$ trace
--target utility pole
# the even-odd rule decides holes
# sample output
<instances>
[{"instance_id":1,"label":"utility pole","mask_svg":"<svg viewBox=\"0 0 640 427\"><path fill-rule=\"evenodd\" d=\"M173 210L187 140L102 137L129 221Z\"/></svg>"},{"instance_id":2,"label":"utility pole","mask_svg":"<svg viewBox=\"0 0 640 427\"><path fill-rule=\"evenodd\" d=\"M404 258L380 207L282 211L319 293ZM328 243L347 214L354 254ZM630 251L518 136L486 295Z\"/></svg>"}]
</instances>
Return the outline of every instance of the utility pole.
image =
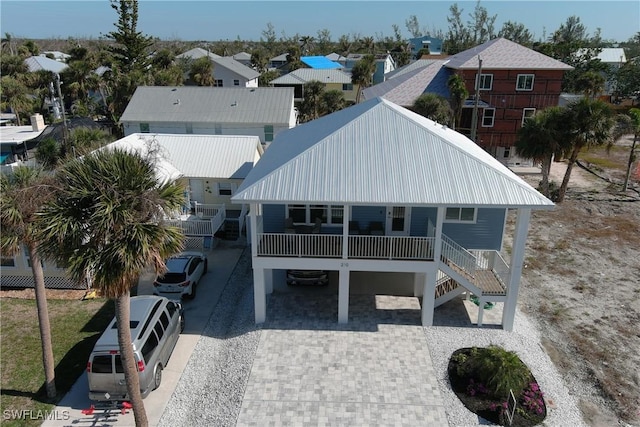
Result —
<instances>
[{"instance_id":1,"label":"utility pole","mask_svg":"<svg viewBox=\"0 0 640 427\"><path fill-rule=\"evenodd\" d=\"M482 60L478 54L478 62L479 62L477 75L476 78L476 82L474 99L474 103L472 119L471 132L470 139L476 142L476 137L478 121L478 112L479 96L482 72Z\"/></svg>"},{"instance_id":2,"label":"utility pole","mask_svg":"<svg viewBox=\"0 0 640 427\"><path fill-rule=\"evenodd\" d=\"M60 75L56 72L56 86L59 100L60 104L60 109L62 114L63 126L63 144L67 150L68 138L68 132L64 102L62 98L61 90L61 86Z\"/></svg>"}]
</instances>

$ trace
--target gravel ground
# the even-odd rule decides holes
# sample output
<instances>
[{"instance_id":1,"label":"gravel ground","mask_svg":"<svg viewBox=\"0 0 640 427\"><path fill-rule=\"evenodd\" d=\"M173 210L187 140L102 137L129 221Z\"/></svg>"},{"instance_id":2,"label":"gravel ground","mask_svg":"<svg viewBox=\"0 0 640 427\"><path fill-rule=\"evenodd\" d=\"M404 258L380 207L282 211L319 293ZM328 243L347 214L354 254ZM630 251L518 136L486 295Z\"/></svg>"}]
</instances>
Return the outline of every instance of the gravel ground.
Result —
<instances>
[{"instance_id":1,"label":"gravel ground","mask_svg":"<svg viewBox=\"0 0 640 427\"><path fill-rule=\"evenodd\" d=\"M253 300L250 250L245 250L232 274L180 380L160 420L159 426L196 425L234 426L241 408L243 396L261 333L253 323ZM468 327L433 327L424 329L434 367L445 403L449 425L454 427L485 425L489 423L467 410L450 388L446 371L449 358L453 351L462 347L500 345L515 352L530 368L548 398L552 399L557 408L549 409L545 425L581 427L586 426L574 397L570 395L560 375L540 344L540 336L535 326L518 310L513 333L497 329Z\"/></svg>"},{"instance_id":2,"label":"gravel ground","mask_svg":"<svg viewBox=\"0 0 640 427\"><path fill-rule=\"evenodd\" d=\"M429 350L445 404L449 425L453 427L484 425L492 425L488 421L481 419L466 408L450 388L447 372L448 361L452 353L459 348L478 346L485 347L494 344L515 352L526 365L530 368L546 397L554 402L556 409L547 408L548 412L544 424L548 426L568 426L577 427L586 426L574 396L570 395L562 377L540 344L540 336L535 326L518 309L515 319L514 329L511 333L499 329L468 327L439 327L423 328L429 345Z\"/></svg>"},{"instance_id":3,"label":"gravel ground","mask_svg":"<svg viewBox=\"0 0 640 427\"><path fill-rule=\"evenodd\" d=\"M212 426L234 426L241 407L244 392L249 376L253 359L259 342L260 332L254 325L253 308L251 253L249 249L245 249L222 294L203 333L159 422L160 427L207 425Z\"/></svg>"}]
</instances>

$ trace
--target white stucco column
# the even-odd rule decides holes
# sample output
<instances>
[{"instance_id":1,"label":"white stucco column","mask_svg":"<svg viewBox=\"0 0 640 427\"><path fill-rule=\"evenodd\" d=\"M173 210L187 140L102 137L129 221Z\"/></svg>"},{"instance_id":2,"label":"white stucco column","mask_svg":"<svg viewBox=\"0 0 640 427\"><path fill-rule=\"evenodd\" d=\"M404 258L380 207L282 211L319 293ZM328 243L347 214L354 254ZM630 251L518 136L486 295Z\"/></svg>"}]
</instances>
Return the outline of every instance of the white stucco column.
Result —
<instances>
[{"instance_id":1,"label":"white stucco column","mask_svg":"<svg viewBox=\"0 0 640 427\"><path fill-rule=\"evenodd\" d=\"M273 291L273 270L271 269L264 269L265 289L265 293L270 295Z\"/></svg>"},{"instance_id":2,"label":"white stucco column","mask_svg":"<svg viewBox=\"0 0 640 427\"><path fill-rule=\"evenodd\" d=\"M338 323L348 323L349 297L349 279L350 273L348 269L339 269L339 284L338 315Z\"/></svg>"},{"instance_id":3,"label":"white stucco column","mask_svg":"<svg viewBox=\"0 0 640 427\"><path fill-rule=\"evenodd\" d=\"M423 326L433 326L433 315L435 304L435 289L437 277L437 269L433 269L425 274L420 275L424 277L423 288L423 292L422 307L421 320Z\"/></svg>"},{"instance_id":4,"label":"white stucco column","mask_svg":"<svg viewBox=\"0 0 640 427\"><path fill-rule=\"evenodd\" d=\"M254 294L254 300L255 320L255 324L264 323L266 319L266 305L265 282L265 273L264 269L260 268L253 268Z\"/></svg>"},{"instance_id":5,"label":"white stucco column","mask_svg":"<svg viewBox=\"0 0 640 427\"><path fill-rule=\"evenodd\" d=\"M250 238L248 239L251 243L252 257L257 257L257 250L258 246L257 241L258 225L257 227L258 205L256 204L250 204L250 212L249 216L250 224Z\"/></svg>"},{"instance_id":6,"label":"white stucco column","mask_svg":"<svg viewBox=\"0 0 640 427\"><path fill-rule=\"evenodd\" d=\"M343 209L343 231L342 236L343 234L342 251L342 259L348 259L348 251L349 229L349 223L351 216L351 205L345 205Z\"/></svg>"},{"instance_id":7,"label":"white stucco column","mask_svg":"<svg viewBox=\"0 0 640 427\"><path fill-rule=\"evenodd\" d=\"M424 295L424 291L425 275L424 273L414 273L414 297L421 297Z\"/></svg>"},{"instance_id":8,"label":"white stucco column","mask_svg":"<svg viewBox=\"0 0 640 427\"><path fill-rule=\"evenodd\" d=\"M513 240L513 246L510 267L509 283L507 291L507 299L504 305L502 320L503 330L512 331L514 322L523 263L524 259L527 236L531 213L531 209L518 209L518 211Z\"/></svg>"}]
</instances>

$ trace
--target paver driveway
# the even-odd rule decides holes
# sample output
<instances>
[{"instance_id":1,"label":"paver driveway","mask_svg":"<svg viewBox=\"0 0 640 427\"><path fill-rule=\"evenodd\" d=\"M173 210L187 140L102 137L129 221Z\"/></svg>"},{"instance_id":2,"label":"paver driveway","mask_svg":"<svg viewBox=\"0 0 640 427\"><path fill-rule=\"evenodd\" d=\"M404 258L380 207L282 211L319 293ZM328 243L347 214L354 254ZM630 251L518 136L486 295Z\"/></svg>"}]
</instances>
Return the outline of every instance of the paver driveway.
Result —
<instances>
[{"instance_id":1,"label":"paver driveway","mask_svg":"<svg viewBox=\"0 0 640 427\"><path fill-rule=\"evenodd\" d=\"M263 328L238 419L237 426L292 425L393 425L397 426L434 425L448 425L445 410L433 369L424 333L420 321L420 306L417 298L379 295L352 295L350 300L349 323L345 325L337 324L337 295L308 295L302 294L273 294L268 303L267 321Z\"/></svg>"}]
</instances>

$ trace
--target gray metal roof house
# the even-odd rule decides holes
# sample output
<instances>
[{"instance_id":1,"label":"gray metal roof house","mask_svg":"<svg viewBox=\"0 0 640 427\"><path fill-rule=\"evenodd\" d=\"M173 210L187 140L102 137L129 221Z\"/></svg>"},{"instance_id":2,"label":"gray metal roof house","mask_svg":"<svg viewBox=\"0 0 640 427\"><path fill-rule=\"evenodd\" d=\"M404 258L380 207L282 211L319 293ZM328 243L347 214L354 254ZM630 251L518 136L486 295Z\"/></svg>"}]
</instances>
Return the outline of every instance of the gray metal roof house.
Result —
<instances>
[{"instance_id":1,"label":"gray metal roof house","mask_svg":"<svg viewBox=\"0 0 640 427\"><path fill-rule=\"evenodd\" d=\"M251 204L250 233L254 276L255 320L260 324L266 317L266 297L286 270L320 270L332 272L334 290L338 296L338 322L348 322L350 286L362 292L380 292L382 288L372 286L361 274L389 275L383 292L396 295L411 295L422 298L422 324L432 325L434 308L464 293L477 295L480 303L478 325L482 325L482 308L486 302L503 302L502 327L512 330L531 210L552 209L554 204L464 135L382 98L375 98L280 133L231 200ZM508 210L517 212L510 262L501 257Z\"/></svg>"},{"instance_id":2,"label":"gray metal roof house","mask_svg":"<svg viewBox=\"0 0 640 427\"><path fill-rule=\"evenodd\" d=\"M296 125L296 115L292 88L226 88L183 86L141 86L136 89L119 122L123 125L125 136L136 132L149 133L202 134L223 135L257 135L263 144L270 142L277 133Z\"/></svg>"}]
</instances>

